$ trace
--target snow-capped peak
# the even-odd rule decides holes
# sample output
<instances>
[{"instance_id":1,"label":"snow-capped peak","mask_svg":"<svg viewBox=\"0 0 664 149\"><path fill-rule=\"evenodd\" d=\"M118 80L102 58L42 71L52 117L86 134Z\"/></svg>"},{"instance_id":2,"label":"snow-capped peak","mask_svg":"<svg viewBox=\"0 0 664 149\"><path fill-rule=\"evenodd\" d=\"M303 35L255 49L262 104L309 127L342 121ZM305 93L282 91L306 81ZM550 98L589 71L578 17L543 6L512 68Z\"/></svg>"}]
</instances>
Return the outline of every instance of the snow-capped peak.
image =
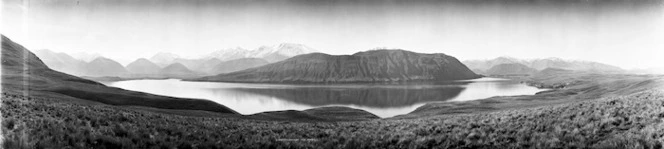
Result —
<instances>
[{"instance_id":1,"label":"snow-capped peak","mask_svg":"<svg viewBox=\"0 0 664 149\"><path fill-rule=\"evenodd\" d=\"M301 44L287 43L282 43L275 48L278 53L282 55L289 56L296 56L296 55L312 53L316 52L318 51L312 48Z\"/></svg>"},{"instance_id":2,"label":"snow-capped peak","mask_svg":"<svg viewBox=\"0 0 664 149\"><path fill-rule=\"evenodd\" d=\"M90 62L99 57L101 57L101 55L97 53L80 52L78 52L76 53L71 54L71 55L73 58L87 62Z\"/></svg>"},{"instance_id":3,"label":"snow-capped peak","mask_svg":"<svg viewBox=\"0 0 664 149\"><path fill-rule=\"evenodd\" d=\"M180 58L180 56L172 53L163 52L159 52L150 58L150 62L151 61L155 63L169 63L178 58Z\"/></svg>"}]
</instances>

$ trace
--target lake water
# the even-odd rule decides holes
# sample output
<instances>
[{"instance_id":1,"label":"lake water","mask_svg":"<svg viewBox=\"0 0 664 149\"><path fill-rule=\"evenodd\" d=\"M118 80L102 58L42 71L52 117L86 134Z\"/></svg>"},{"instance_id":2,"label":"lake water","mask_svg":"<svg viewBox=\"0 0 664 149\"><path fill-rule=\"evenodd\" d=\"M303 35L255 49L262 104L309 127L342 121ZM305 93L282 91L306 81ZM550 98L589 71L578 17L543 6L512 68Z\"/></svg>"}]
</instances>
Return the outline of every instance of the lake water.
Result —
<instances>
[{"instance_id":1,"label":"lake water","mask_svg":"<svg viewBox=\"0 0 664 149\"><path fill-rule=\"evenodd\" d=\"M481 99L496 96L525 95L531 95L543 90L510 80L493 78L481 78L479 79L450 82L428 83L365 84L304 85L276 84L234 83L200 82L190 82L173 79L165 80L136 80L112 82L104 82L104 84L125 89L169 96L191 98L208 99L228 107L242 114L253 114L267 111L290 110L303 110L317 107L332 106L345 106L365 110L384 118L408 113L427 103L438 102L463 101Z\"/></svg>"}]
</instances>

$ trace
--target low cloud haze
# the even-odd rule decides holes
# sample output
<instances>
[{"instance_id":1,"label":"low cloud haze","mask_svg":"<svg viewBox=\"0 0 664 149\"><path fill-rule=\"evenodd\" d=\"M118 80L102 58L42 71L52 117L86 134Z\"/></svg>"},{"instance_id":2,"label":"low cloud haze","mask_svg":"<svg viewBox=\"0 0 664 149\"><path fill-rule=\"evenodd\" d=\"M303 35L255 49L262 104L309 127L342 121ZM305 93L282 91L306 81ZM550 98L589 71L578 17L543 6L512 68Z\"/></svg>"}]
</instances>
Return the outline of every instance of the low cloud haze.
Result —
<instances>
[{"instance_id":1,"label":"low cloud haze","mask_svg":"<svg viewBox=\"0 0 664 149\"><path fill-rule=\"evenodd\" d=\"M330 54L349 54L379 47L397 48L426 53L445 53L461 59L486 59L504 56L527 58L559 57L563 58L596 61L627 68L640 68L661 67L664 61L661 57L664 53L664 28L664 13L660 1L633 1L617 2L591 1L583 2L571 1L561 2L547 1L529 2L481 1L468 2L458 1L418 1L407 3L395 1L206 1L165 0L125 1L75 1L69 0L47 1L32 1L4 0L2 8L1 32L30 49L49 49L54 51L71 53L82 52L99 53L126 63L139 57L149 57L158 52L170 52L186 56L199 56L222 48L242 47L251 49L266 45L276 45L280 43L300 43Z\"/></svg>"}]
</instances>

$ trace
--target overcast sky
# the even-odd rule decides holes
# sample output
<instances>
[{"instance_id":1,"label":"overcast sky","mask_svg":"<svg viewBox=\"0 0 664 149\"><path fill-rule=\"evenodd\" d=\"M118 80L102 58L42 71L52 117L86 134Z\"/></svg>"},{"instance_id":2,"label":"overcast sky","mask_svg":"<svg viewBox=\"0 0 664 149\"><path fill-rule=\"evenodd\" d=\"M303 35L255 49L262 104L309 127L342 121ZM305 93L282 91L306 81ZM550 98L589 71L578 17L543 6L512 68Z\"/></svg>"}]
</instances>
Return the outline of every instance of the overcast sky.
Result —
<instances>
[{"instance_id":1,"label":"overcast sky","mask_svg":"<svg viewBox=\"0 0 664 149\"><path fill-rule=\"evenodd\" d=\"M54 51L72 53L86 51L125 61L133 60L139 57L149 57L158 52L170 52L186 56L196 56L224 48L241 47L251 49L266 45L275 45L283 42L304 44L330 54L349 54L379 47L397 48L426 53L446 53L462 60L473 59L484 59L506 56L522 58L537 58L556 57L603 62L629 69L634 68L663 67L664 61L664 7L657 1L634 0L626 2L593 1L577 2L573 0L539 0L534 2L509 0L410 1L406 2L385 0L323 0L319 1L303 0L266 0L256 1L246 0L224 1L182 0L23 0L2 0L1 33L31 49L49 49Z\"/></svg>"}]
</instances>

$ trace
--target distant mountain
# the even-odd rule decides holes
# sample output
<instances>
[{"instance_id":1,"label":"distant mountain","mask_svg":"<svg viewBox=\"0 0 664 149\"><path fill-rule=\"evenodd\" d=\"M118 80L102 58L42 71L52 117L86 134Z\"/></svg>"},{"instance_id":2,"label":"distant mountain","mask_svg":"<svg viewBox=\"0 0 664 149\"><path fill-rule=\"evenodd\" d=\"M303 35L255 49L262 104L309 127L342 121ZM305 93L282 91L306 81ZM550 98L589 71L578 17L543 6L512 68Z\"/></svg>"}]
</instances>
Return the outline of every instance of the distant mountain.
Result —
<instances>
[{"instance_id":1,"label":"distant mountain","mask_svg":"<svg viewBox=\"0 0 664 149\"><path fill-rule=\"evenodd\" d=\"M196 73L185 66L182 64L178 63L174 63L165 67L160 70L160 74L166 76L174 77L183 76L188 76L193 75Z\"/></svg>"},{"instance_id":2,"label":"distant mountain","mask_svg":"<svg viewBox=\"0 0 664 149\"><path fill-rule=\"evenodd\" d=\"M269 62L275 62L279 61L295 56L303 54L305 54L317 52L317 50L301 44L286 43L282 43L282 44L275 46L270 47L264 46L252 51L249 51L247 57L256 58L262 58L268 61Z\"/></svg>"},{"instance_id":3,"label":"distant mountain","mask_svg":"<svg viewBox=\"0 0 664 149\"><path fill-rule=\"evenodd\" d=\"M129 73L121 64L113 60L107 58L101 57L98 58L86 64L85 67L86 73L83 75L87 76L91 76L95 77L100 76L118 76L125 75Z\"/></svg>"},{"instance_id":4,"label":"distant mountain","mask_svg":"<svg viewBox=\"0 0 664 149\"><path fill-rule=\"evenodd\" d=\"M275 46L265 46L252 50L240 48L223 49L214 52L205 57L199 58L184 58L176 54L163 52L157 53L149 59L142 58L127 65L126 71L122 71L121 69L116 67L103 69L99 66L94 66L99 64L88 64L100 58L117 63L118 61L103 57L98 54L82 53L76 53L81 59L75 58L64 53L58 53L46 50L38 52L47 64L57 70L67 73L79 76L99 77L106 76L119 76L129 74L133 77L165 77L158 75L152 76L152 74L160 74L162 68L172 64L178 63L185 66L189 70L196 73L203 73L209 75L215 75L221 73L225 73L260 66L270 62L279 61L289 58L296 55L315 52L315 49L299 44L286 43ZM82 60L82 59L94 58L93 60ZM156 69L152 63L158 67ZM111 72L116 70L120 72ZM221 64L223 62L227 63Z\"/></svg>"},{"instance_id":5,"label":"distant mountain","mask_svg":"<svg viewBox=\"0 0 664 149\"><path fill-rule=\"evenodd\" d=\"M44 49L45 50L39 50L35 51L35 54L42 59L43 62L50 68L54 70L63 72L68 74L77 75L81 75L85 73L84 67L86 63L84 61L76 59L73 57L67 54L63 53L59 53Z\"/></svg>"},{"instance_id":6,"label":"distant mountain","mask_svg":"<svg viewBox=\"0 0 664 149\"><path fill-rule=\"evenodd\" d=\"M228 61L218 63L211 71L210 73L215 74L226 73L231 72L248 69L248 68L252 68L269 64L269 62L263 59L257 58L241 58L243 59L239 59Z\"/></svg>"},{"instance_id":7,"label":"distant mountain","mask_svg":"<svg viewBox=\"0 0 664 149\"><path fill-rule=\"evenodd\" d=\"M206 59L210 59L214 58L219 60L222 61L226 61L238 59L242 58L246 58L249 50L239 47L235 47L237 48L232 48L222 49L215 51L207 55L209 56L203 58Z\"/></svg>"},{"instance_id":8,"label":"distant mountain","mask_svg":"<svg viewBox=\"0 0 664 149\"><path fill-rule=\"evenodd\" d=\"M521 64L534 69L541 70L548 68L557 68L578 71L604 72L622 72L623 70L618 67L596 62L585 61L567 60L562 59L558 58L534 59L527 60L519 59L508 57L498 57L498 58L487 60L467 60L462 62L466 65L471 69L478 71L486 71L492 67L502 64L517 63Z\"/></svg>"},{"instance_id":9,"label":"distant mountain","mask_svg":"<svg viewBox=\"0 0 664 149\"><path fill-rule=\"evenodd\" d=\"M570 70L555 68L549 68L542 70L534 74L534 75L547 76L563 74L573 73L575 71Z\"/></svg>"},{"instance_id":10,"label":"distant mountain","mask_svg":"<svg viewBox=\"0 0 664 149\"><path fill-rule=\"evenodd\" d=\"M584 61L580 61L566 60L558 58L548 58L546 59L539 59L529 60L530 67L541 70L548 68L557 68L570 70L585 71L608 72L616 72L625 71L618 67L600 63L596 62Z\"/></svg>"},{"instance_id":11,"label":"distant mountain","mask_svg":"<svg viewBox=\"0 0 664 149\"><path fill-rule=\"evenodd\" d=\"M633 69L629 70L630 73L641 74L664 74L664 67L659 68L655 67L651 68L639 69Z\"/></svg>"},{"instance_id":12,"label":"distant mountain","mask_svg":"<svg viewBox=\"0 0 664 149\"><path fill-rule=\"evenodd\" d=\"M74 53L70 55L74 58L85 62L89 62L99 57L103 57L100 54L96 53L79 52L76 53Z\"/></svg>"},{"instance_id":13,"label":"distant mountain","mask_svg":"<svg viewBox=\"0 0 664 149\"><path fill-rule=\"evenodd\" d=\"M538 70L534 69L522 64L516 63L505 63L507 64L502 64L496 65L492 67L485 72L486 75L530 75L538 72Z\"/></svg>"},{"instance_id":14,"label":"distant mountain","mask_svg":"<svg viewBox=\"0 0 664 149\"><path fill-rule=\"evenodd\" d=\"M175 59L180 58L180 56L175 54L171 53L160 52L151 57L149 60L154 63L158 65L163 67L168 65L172 64Z\"/></svg>"},{"instance_id":15,"label":"distant mountain","mask_svg":"<svg viewBox=\"0 0 664 149\"><path fill-rule=\"evenodd\" d=\"M210 58L201 64L201 65L194 69L194 71L200 72L204 73L208 75L215 75L219 73L214 72L214 70L217 66L217 65L221 63L222 61L216 58Z\"/></svg>"},{"instance_id":16,"label":"distant mountain","mask_svg":"<svg viewBox=\"0 0 664 149\"><path fill-rule=\"evenodd\" d=\"M464 64L471 69L476 70L485 71L493 67L494 66L502 64L515 63L519 63L523 64L527 62L515 58L509 57L499 57L491 60L469 60L463 61Z\"/></svg>"},{"instance_id":17,"label":"distant mountain","mask_svg":"<svg viewBox=\"0 0 664 149\"><path fill-rule=\"evenodd\" d=\"M179 63L183 65L192 70L198 70L204 66L206 62L209 62L208 59L189 59L181 58L177 58L173 60L171 64Z\"/></svg>"},{"instance_id":18,"label":"distant mountain","mask_svg":"<svg viewBox=\"0 0 664 149\"><path fill-rule=\"evenodd\" d=\"M269 62L275 62L279 61L298 55L312 53L317 52L317 50L307 46L300 44L287 43L283 43L275 46L263 46L253 50L249 50L241 48L236 48L224 49L218 50L212 53L208 56L203 58L216 58L222 61L227 61L239 59L244 58L259 58L267 60Z\"/></svg>"},{"instance_id":19,"label":"distant mountain","mask_svg":"<svg viewBox=\"0 0 664 149\"><path fill-rule=\"evenodd\" d=\"M158 74L162 68L145 58L141 58L127 65L126 68L130 73L135 74Z\"/></svg>"},{"instance_id":20,"label":"distant mountain","mask_svg":"<svg viewBox=\"0 0 664 149\"><path fill-rule=\"evenodd\" d=\"M371 50L373 51L360 52L350 55L331 55L320 53L314 53L301 55L278 62L263 66L235 72L206 77L192 80L203 81L246 82L295 82L312 83L335 82L378 82L401 81L423 81L450 80L471 79L481 77L469 69L455 58L444 54L424 54L401 50Z\"/></svg>"},{"instance_id":21,"label":"distant mountain","mask_svg":"<svg viewBox=\"0 0 664 149\"><path fill-rule=\"evenodd\" d=\"M487 70L476 69L472 69L470 70L477 74L487 74L485 73L486 71Z\"/></svg>"},{"instance_id":22,"label":"distant mountain","mask_svg":"<svg viewBox=\"0 0 664 149\"><path fill-rule=\"evenodd\" d=\"M95 104L105 104L112 105L127 106L134 106L158 108L165 110L178 110L177 112L188 113L181 110L199 110L222 113L235 114L238 113L224 106L208 100L179 98L156 95L126 90L113 87L108 87L103 84L81 78L56 71L49 68L34 54L22 46L12 41L8 38L2 35L2 58L2 76L1 86L3 94L27 95L35 99L47 99L58 101L56 103L64 102L81 103L86 105ZM99 58L94 60L105 61Z\"/></svg>"}]
</instances>

